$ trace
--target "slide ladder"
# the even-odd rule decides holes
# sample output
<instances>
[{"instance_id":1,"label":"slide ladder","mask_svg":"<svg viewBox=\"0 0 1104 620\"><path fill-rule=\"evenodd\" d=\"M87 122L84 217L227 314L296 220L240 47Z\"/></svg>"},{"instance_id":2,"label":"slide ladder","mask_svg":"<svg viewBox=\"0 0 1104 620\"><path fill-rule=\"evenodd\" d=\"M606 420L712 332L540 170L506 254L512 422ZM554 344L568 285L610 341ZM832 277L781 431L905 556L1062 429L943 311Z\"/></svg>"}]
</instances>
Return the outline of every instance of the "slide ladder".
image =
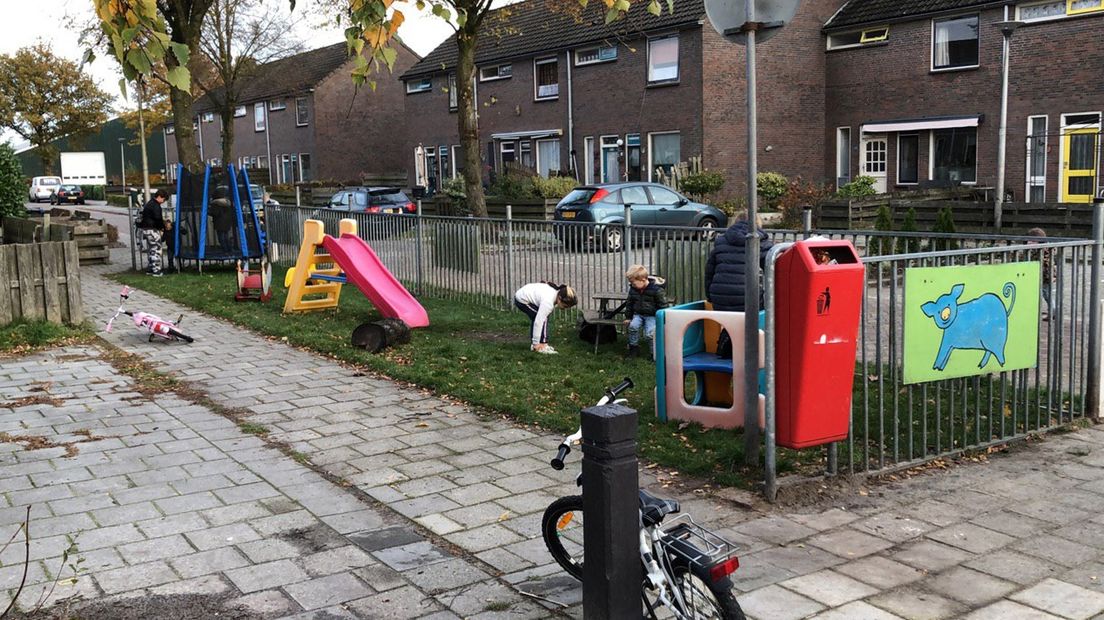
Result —
<instances>
[{"instance_id":1,"label":"slide ladder","mask_svg":"<svg viewBox=\"0 0 1104 620\"><path fill-rule=\"evenodd\" d=\"M317 220L307 220L304 224L303 238L284 307L284 313L325 309L337 307L344 280L341 276L342 270L330 254L318 252L326 236L323 223ZM355 220L343 219L340 223L340 234L356 235L357 229ZM313 299L304 299L309 295Z\"/></svg>"}]
</instances>

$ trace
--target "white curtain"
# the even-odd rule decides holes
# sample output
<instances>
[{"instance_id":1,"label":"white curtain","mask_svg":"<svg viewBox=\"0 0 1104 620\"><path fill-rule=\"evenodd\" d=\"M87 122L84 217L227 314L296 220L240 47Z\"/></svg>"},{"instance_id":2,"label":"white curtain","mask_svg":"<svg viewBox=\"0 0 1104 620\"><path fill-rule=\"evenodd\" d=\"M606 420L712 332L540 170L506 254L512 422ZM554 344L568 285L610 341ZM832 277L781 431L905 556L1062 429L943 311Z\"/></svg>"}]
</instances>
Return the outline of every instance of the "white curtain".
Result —
<instances>
[{"instance_id":1,"label":"white curtain","mask_svg":"<svg viewBox=\"0 0 1104 620\"><path fill-rule=\"evenodd\" d=\"M950 23L936 23L934 37L934 67L941 67L950 65L950 51L949 47L950 33Z\"/></svg>"},{"instance_id":2,"label":"white curtain","mask_svg":"<svg viewBox=\"0 0 1104 620\"><path fill-rule=\"evenodd\" d=\"M538 171L540 175L546 178L550 176L551 172L560 170L560 157L559 140L537 140Z\"/></svg>"}]
</instances>

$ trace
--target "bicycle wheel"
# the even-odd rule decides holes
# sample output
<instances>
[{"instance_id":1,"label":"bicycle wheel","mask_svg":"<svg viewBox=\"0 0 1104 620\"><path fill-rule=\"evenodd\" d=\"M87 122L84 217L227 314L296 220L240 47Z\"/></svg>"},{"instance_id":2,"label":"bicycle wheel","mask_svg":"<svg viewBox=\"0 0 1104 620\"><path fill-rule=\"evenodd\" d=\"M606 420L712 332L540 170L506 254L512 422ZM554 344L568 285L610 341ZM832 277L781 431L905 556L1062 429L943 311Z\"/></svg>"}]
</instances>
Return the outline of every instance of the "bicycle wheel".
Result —
<instances>
[{"instance_id":1,"label":"bicycle wheel","mask_svg":"<svg viewBox=\"0 0 1104 620\"><path fill-rule=\"evenodd\" d=\"M583 498L579 496L568 496L556 500L545 510L542 521L542 536L551 555L564 570L581 582L583 573Z\"/></svg>"},{"instance_id":2,"label":"bicycle wheel","mask_svg":"<svg viewBox=\"0 0 1104 620\"><path fill-rule=\"evenodd\" d=\"M194 342L193 338L186 335L178 330L170 328L169 331L170 335L178 339L183 340L188 343Z\"/></svg>"},{"instance_id":3,"label":"bicycle wheel","mask_svg":"<svg viewBox=\"0 0 1104 620\"><path fill-rule=\"evenodd\" d=\"M715 582L710 581L707 575L699 575L685 566L675 566L672 586L681 596L683 617L694 620L745 620L745 617L732 591L731 580L725 579Z\"/></svg>"}]
</instances>

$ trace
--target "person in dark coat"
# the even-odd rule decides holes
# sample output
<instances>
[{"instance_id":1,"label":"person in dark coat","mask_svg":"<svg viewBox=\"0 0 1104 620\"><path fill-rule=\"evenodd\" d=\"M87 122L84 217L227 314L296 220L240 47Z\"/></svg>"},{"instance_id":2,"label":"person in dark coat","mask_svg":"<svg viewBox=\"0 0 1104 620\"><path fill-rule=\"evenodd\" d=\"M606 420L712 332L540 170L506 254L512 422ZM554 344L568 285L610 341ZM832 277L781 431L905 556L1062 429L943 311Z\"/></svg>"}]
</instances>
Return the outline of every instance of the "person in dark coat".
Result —
<instances>
[{"instance_id":1,"label":"person in dark coat","mask_svg":"<svg viewBox=\"0 0 1104 620\"><path fill-rule=\"evenodd\" d=\"M163 217L162 209L169 196L165 190L159 189L154 195L144 206L139 220L136 225L140 232L147 254L147 274L158 278L162 276L162 242L164 233L168 230L168 226Z\"/></svg>"},{"instance_id":2,"label":"person in dark coat","mask_svg":"<svg viewBox=\"0 0 1104 620\"><path fill-rule=\"evenodd\" d=\"M747 236L750 230L746 211L737 214L735 222L715 239L714 246L707 260L705 276L705 286L707 298L712 304L714 310L740 312L745 311L747 255ZM758 233L760 248L760 267L764 265L767 252L773 245L768 235L759 228ZM718 344L717 354L722 357L731 357L731 342L726 331L722 330Z\"/></svg>"}]
</instances>

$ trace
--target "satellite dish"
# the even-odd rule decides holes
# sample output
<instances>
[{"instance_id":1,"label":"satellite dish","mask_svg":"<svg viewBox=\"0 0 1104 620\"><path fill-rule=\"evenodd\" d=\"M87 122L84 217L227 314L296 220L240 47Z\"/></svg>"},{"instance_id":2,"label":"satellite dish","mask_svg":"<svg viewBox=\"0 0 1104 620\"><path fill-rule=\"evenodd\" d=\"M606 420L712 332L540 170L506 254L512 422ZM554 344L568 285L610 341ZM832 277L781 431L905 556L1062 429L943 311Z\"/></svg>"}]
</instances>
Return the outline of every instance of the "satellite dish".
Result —
<instances>
[{"instance_id":1,"label":"satellite dish","mask_svg":"<svg viewBox=\"0 0 1104 620\"><path fill-rule=\"evenodd\" d=\"M748 22L746 8L747 0L704 0L707 17L715 30L727 39L740 44L746 44L746 36L740 29ZM793 19L801 0L752 0L754 7L754 21L761 24L756 37L756 43L765 42L780 32L782 27Z\"/></svg>"}]
</instances>

